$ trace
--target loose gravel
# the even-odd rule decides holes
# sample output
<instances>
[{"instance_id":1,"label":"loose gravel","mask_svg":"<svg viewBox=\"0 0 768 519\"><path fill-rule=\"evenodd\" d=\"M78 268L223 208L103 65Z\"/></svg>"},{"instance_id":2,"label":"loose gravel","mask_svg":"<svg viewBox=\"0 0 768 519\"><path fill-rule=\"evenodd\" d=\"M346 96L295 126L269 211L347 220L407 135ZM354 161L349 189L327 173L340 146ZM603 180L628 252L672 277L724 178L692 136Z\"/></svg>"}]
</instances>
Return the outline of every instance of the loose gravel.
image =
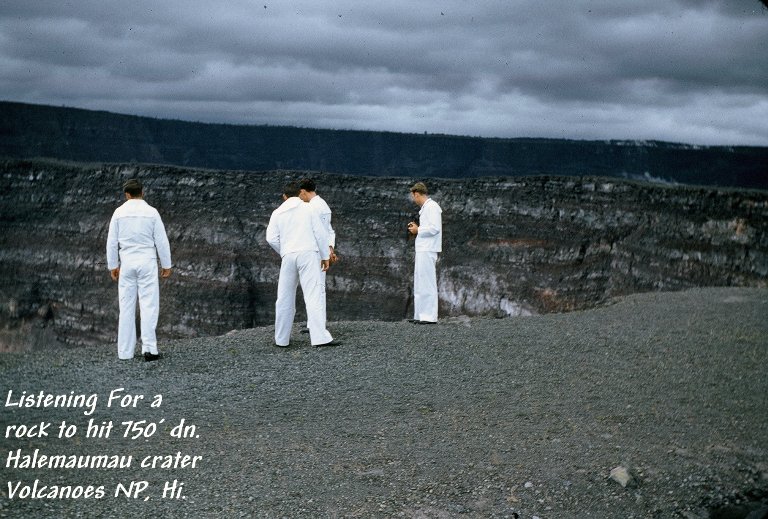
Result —
<instances>
[{"instance_id":1,"label":"loose gravel","mask_svg":"<svg viewBox=\"0 0 768 519\"><path fill-rule=\"evenodd\" d=\"M27 439L1 437L2 468L0 517L367 517L448 518L452 517L567 518L717 518L740 507L748 513L767 501L768 477L768 289L725 288L634 295L590 311L505 319L451 318L429 327L403 322L330 322L329 329L344 345L334 348L311 348L308 336L295 332L290 349L274 348L272 327L235 331L223 336L162 343L165 358L157 362L117 361L115 345L0 355L0 394L7 405L9 393L98 394L98 403L92 416L80 408L2 407L2 426L53 422L47 437ZM134 456L130 469L13 469L7 459L20 448L22 454L109 455ZM30 485L37 479L39 486L104 486L103 498L10 499L8 482ZM141 468L138 463L146 457L175 455L203 456L196 468ZM122 438L128 420L158 423L149 438ZM135 407L107 407L109 392L124 387L120 395L144 394ZM146 481L148 487L135 498L114 497L117 483L127 486ZM95 426L113 422L110 438L85 438L89 418ZM626 468L633 479L625 488L608 476L618 465ZM57 438L60 421L79 427L72 438ZM187 439L170 436L183 418ZM176 480L180 494L161 493ZM150 406L159 393L163 403Z\"/></svg>"}]
</instances>

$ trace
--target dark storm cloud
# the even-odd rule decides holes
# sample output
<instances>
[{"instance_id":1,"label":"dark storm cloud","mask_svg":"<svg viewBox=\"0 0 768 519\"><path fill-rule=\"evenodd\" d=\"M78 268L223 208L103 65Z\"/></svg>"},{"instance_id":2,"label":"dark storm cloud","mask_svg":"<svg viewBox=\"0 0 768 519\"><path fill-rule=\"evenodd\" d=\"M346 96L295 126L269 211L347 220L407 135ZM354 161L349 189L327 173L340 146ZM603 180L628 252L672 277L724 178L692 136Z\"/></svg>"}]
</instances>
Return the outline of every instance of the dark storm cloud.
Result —
<instances>
[{"instance_id":1,"label":"dark storm cloud","mask_svg":"<svg viewBox=\"0 0 768 519\"><path fill-rule=\"evenodd\" d=\"M556 2L494 0L429 2L259 2L145 1L123 2L87 1L67 2L6 1L0 9L0 96L4 99L74 106L189 120L497 136L543 136L577 138L657 139L698 143L768 144L768 10L758 0L614 2L608 0Z\"/></svg>"}]
</instances>

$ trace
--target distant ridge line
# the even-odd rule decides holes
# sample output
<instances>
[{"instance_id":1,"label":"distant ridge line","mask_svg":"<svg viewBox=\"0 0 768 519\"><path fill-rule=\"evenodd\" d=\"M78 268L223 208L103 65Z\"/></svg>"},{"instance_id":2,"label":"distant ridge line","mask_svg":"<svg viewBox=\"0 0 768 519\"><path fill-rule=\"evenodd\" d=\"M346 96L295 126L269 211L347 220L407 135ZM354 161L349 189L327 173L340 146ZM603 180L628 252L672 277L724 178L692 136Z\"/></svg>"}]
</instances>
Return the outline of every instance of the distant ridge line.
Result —
<instances>
[{"instance_id":1,"label":"distant ridge line","mask_svg":"<svg viewBox=\"0 0 768 519\"><path fill-rule=\"evenodd\" d=\"M648 141L617 140L589 141L527 137L508 138L305 128L288 126L249 125L196 122L131 115L85 109L0 101L0 156L11 158L44 157L85 162L137 162L217 169L254 170L295 169L370 176L438 177L443 178L511 177L535 175L619 177L651 182L759 189L768 189L768 147L750 146L703 146L652 140Z\"/></svg>"}]
</instances>

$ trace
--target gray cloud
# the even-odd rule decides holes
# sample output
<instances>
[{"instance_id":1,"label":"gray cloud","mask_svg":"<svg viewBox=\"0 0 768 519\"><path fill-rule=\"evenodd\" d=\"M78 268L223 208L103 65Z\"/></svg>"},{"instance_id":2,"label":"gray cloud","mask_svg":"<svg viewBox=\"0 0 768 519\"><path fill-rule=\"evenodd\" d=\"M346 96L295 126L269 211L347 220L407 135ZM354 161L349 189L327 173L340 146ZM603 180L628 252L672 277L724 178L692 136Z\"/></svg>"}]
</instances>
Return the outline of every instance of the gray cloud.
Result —
<instances>
[{"instance_id":1,"label":"gray cloud","mask_svg":"<svg viewBox=\"0 0 768 519\"><path fill-rule=\"evenodd\" d=\"M9 100L74 106L161 117L218 122L461 134L505 137L538 136L583 139L655 139L704 144L768 144L768 10L758 0L650 0L628 4L605 0L557 2L495 0L428 2L313 2L191 1L75 2L6 0L0 8L0 97Z\"/></svg>"}]
</instances>

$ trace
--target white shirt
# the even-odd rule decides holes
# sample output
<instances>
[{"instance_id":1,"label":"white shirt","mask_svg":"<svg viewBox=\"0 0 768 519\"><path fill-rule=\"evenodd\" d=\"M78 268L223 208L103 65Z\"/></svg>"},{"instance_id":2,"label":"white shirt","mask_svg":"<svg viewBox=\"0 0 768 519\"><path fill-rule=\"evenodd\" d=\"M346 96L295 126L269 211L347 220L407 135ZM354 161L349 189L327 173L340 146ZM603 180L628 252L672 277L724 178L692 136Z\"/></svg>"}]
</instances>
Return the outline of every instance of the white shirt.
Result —
<instances>
[{"instance_id":1,"label":"white shirt","mask_svg":"<svg viewBox=\"0 0 768 519\"><path fill-rule=\"evenodd\" d=\"M171 268L172 264L169 243L164 226L158 211L143 200L134 198L126 201L114 211L109 228L106 251L107 255L107 265L110 270L117 268L121 264L141 262L150 259L155 259L159 257L162 268Z\"/></svg>"},{"instance_id":2,"label":"white shirt","mask_svg":"<svg viewBox=\"0 0 768 519\"><path fill-rule=\"evenodd\" d=\"M331 225L331 221L332 213L330 208L326 202L318 195L316 195L308 202L318 213L329 238L329 242L328 245L335 248L335 232Z\"/></svg>"},{"instance_id":3,"label":"white shirt","mask_svg":"<svg viewBox=\"0 0 768 519\"><path fill-rule=\"evenodd\" d=\"M439 205L429 197L419 210L419 223L418 232L415 242L415 251L420 252L442 252L442 219L441 215L442 211Z\"/></svg>"},{"instance_id":4,"label":"white shirt","mask_svg":"<svg viewBox=\"0 0 768 519\"><path fill-rule=\"evenodd\" d=\"M322 260L329 259L328 237L318 214L309 204L305 203L298 197L290 197L272 213L266 232L266 239L270 246L283 257L291 253L306 251L318 251Z\"/></svg>"}]
</instances>

